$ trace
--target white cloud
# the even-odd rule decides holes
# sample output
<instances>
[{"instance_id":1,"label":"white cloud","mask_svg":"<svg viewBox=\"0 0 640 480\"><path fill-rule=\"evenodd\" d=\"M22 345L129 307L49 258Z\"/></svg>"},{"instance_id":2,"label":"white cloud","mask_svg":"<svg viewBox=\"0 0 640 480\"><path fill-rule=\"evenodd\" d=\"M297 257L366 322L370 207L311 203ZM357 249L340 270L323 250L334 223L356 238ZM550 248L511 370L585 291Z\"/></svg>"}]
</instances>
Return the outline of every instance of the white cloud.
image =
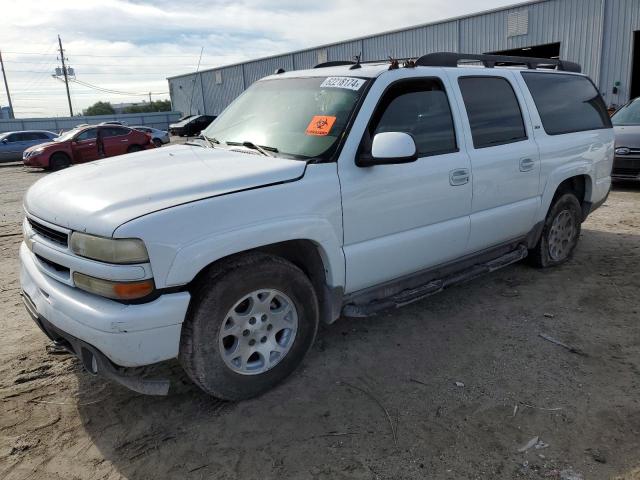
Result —
<instances>
[{"instance_id":1,"label":"white cloud","mask_svg":"<svg viewBox=\"0 0 640 480\"><path fill-rule=\"evenodd\" d=\"M0 0L0 9L3 13L0 46L4 54L15 109L18 116L67 115L68 111L64 85L49 76L56 64L57 34L62 36L69 64L75 68L78 79L112 89L130 92L167 92L166 77L195 70L200 50L204 46L203 69L240 61L409 26L509 4L513 0L488 0L481 2L469 0L390 0L300 2L292 0L268 1L230 0L177 2L173 0L138 1L114 0L60 0L56 2L37 0L22 1ZM72 85L72 97L75 109L80 110L100 99L114 102L140 100L145 97L102 94L78 85ZM48 55L22 55L8 52L34 52ZM4 90L0 88L0 104L6 105Z\"/></svg>"}]
</instances>

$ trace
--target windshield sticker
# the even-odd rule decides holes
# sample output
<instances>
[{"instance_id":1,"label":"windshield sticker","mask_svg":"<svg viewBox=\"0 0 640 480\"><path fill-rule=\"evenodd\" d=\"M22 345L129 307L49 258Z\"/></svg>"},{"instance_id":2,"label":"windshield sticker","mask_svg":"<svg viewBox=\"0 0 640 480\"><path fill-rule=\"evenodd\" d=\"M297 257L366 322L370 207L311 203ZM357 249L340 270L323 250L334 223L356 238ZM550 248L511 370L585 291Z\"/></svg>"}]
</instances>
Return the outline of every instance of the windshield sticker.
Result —
<instances>
[{"instance_id":1,"label":"windshield sticker","mask_svg":"<svg viewBox=\"0 0 640 480\"><path fill-rule=\"evenodd\" d=\"M307 135L316 136L327 136L329 133L336 119L336 116L328 116L318 115L313 117L307 128L305 132Z\"/></svg>"},{"instance_id":2,"label":"windshield sticker","mask_svg":"<svg viewBox=\"0 0 640 480\"><path fill-rule=\"evenodd\" d=\"M320 86L322 88L341 88L350 89L356 91L360 89L365 82L365 80L359 78L347 77L329 77L324 80Z\"/></svg>"}]
</instances>

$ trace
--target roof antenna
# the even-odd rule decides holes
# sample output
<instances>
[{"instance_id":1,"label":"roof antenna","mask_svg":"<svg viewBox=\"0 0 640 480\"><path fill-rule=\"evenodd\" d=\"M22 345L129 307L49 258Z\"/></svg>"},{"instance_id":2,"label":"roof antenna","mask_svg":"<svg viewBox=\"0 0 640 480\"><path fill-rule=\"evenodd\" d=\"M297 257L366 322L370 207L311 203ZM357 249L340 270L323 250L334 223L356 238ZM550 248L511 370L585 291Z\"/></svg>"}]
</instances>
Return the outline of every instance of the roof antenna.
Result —
<instances>
[{"instance_id":1,"label":"roof antenna","mask_svg":"<svg viewBox=\"0 0 640 480\"><path fill-rule=\"evenodd\" d=\"M355 64L350 67L349 69L352 70L361 68L361 51L359 54L354 56L353 59L355 60Z\"/></svg>"},{"instance_id":2,"label":"roof antenna","mask_svg":"<svg viewBox=\"0 0 640 480\"><path fill-rule=\"evenodd\" d=\"M398 60L393 58L390 56L388 56L390 64L389 69L390 70L394 70L399 68L399 62Z\"/></svg>"}]
</instances>

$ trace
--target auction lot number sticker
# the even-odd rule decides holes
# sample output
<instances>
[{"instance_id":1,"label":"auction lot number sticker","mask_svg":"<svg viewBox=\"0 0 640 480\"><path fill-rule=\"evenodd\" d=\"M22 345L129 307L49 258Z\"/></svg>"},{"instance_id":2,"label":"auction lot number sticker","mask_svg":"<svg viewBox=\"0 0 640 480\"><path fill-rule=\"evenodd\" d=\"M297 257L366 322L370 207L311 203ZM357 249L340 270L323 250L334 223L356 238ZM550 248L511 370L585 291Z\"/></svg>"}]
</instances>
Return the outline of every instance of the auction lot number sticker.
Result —
<instances>
[{"instance_id":1,"label":"auction lot number sticker","mask_svg":"<svg viewBox=\"0 0 640 480\"><path fill-rule=\"evenodd\" d=\"M347 77L329 77L324 80L320 86L322 88L341 88L350 89L356 91L360 89L365 82L365 80L359 78Z\"/></svg>"}]
</instances>

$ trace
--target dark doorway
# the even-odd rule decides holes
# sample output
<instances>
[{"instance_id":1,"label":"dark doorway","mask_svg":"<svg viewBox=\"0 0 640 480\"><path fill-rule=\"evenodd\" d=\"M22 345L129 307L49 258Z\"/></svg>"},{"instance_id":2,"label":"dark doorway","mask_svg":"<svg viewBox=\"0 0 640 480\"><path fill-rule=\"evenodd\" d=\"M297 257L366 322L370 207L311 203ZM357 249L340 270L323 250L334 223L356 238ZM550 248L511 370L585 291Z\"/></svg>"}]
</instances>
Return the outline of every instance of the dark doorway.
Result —
<instances>
[{"instance_id":1,"label":"dark doorway","mask_svg":"<svg viewBox=\"0 0 640 480\"><path fill-rule=\"evenodd\" d=\"M632 65L631 69L632 71L631 78L630 95L630 99L632 99L640 96L640 31L636 31L634 34L634 40L632 58Z\"/></svg>"},{"instance_id":2,"label":"dark doorway","mask_svg":"<svg viewBox=\"0 0 640 480\"><path fill-rule=\"evenodd\" d=\"M560 43L553 43L549 44L541 45L493 52L486 52L492 54L518 56L555 59L558 59L560 55Z\"/></svg>"}]
</instances>

